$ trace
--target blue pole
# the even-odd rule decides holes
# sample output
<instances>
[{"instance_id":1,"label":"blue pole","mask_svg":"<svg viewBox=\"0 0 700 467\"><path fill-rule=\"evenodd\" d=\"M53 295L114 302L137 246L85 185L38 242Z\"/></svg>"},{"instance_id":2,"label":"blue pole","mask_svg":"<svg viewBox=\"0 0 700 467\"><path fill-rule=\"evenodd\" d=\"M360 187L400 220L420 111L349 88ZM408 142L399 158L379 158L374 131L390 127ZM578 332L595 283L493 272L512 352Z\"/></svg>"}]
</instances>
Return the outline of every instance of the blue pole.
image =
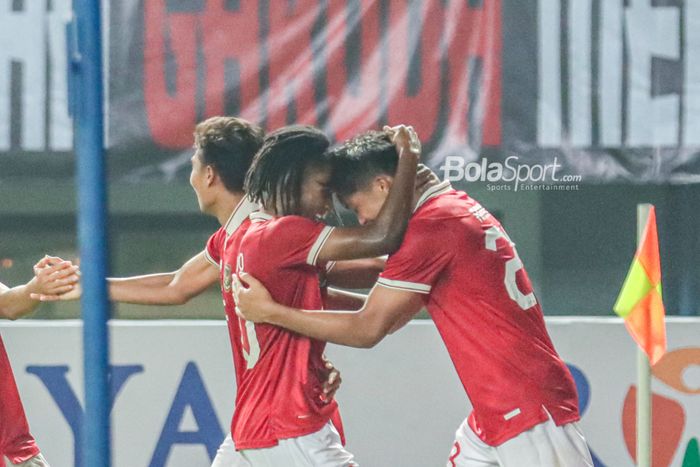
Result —
<instances>
[{"instance_id":1,"label":"blue pole","mask_svg":"<svg viewBox=\"0 0 700 467\"><path fill-rule=\"evenodd\" d=\"M78 189L78 224L83 292L81 302L83 325L84 380L85 406L83 452L83 467L109 467L111 463L110 454L109 388L108 381L108 338L107 321L109 317L109 305L105 278L107 267L107 212L104 149L103 86L102 64L100 0L74 0L74 7L77 37L77 50L71 54L71 69L75 73L77 97L75 119Z\"/></svg>"}]
</instances>

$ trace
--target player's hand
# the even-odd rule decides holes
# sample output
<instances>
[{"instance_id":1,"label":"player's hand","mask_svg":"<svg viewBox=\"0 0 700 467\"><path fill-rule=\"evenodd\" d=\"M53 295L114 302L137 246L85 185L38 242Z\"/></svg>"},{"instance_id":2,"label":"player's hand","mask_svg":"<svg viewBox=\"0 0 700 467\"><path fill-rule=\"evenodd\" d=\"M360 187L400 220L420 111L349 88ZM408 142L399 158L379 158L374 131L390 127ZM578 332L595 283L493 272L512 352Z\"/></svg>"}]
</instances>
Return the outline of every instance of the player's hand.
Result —
<instances>
[{"instance_id":1,"label":"player's hand","mask_svg":"<svg viewBox=\"0 0 700 467\"><path fill-rule=\"evenodd\" d=\"M415 189L416 199L419 199L421 195L433 187L441 182L437 175L428 167L423 164L419 164L418 166L415 185Z\"/></svg>"},{"instance_id":2,"label":"player's hand","mask_svg":"<svg viewBox=\"0 0 700 467\"><path fill-rule=\"evenodd\" d=\"M30 282L30 298L36 300L45 301L68 300L79 298L80 294L79 278L80 274L78 266L69 261L64 260L58 257L50 256L46 256L38 262L33 267L35 277Z\"/></svg>"},{"instance_id":3,"label":"player's hand","mask_svg":"<svg viewBox=\"0 0 700 467\"><path fill-rule=\"evenodd\" d=\"M342 380L340 373L334 366L332 362L327 359L325 355L323 355L324 365L326 372L326 377L323 386L323 393L321 396L321 401L325 403L330 403L334 398L335 394L340 387Z\"/></svg>"},{"instance_id":4,"label":"player's hand","mask_svg":"<svg viewBox=\"0 0 700 467\"><path fill-rule=\"evenodd\" d=\"M276 304L263 284L252 276L244 272L233 277L233 288L234 298L236 305L236 312L238 316L248 321L256 323L264 323L267 315L267 311Z\"/></svg>"},{"instance_id":5,"label":"player's hand","mask_svg":"<svg viewBox=\"0 0 700 467\"><path fill-rule=\"evenodd\" d=\"M412 126L400 125L394 127L384 126L383 129L395 145L400 158L403 154L411 153L419 157L420 157L421 151L421 144L415 131Z\"/></svg>"}]
</instances>

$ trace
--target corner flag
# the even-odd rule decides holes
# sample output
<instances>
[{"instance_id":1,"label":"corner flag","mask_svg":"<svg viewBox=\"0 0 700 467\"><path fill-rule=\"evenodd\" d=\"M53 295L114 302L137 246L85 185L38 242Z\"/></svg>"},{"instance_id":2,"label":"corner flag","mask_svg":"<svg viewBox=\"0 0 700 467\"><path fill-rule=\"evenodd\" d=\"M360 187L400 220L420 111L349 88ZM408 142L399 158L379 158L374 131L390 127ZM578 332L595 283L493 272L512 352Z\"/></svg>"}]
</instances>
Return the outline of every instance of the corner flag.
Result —
<instances>
[{"instance_id":1,"label":"corner flag","mask_svg":"<svg viewBox=\"0 0 700 467\"><path fill-rule=\"evenodd\" d=\"M614 306L614 311L625 320L626 327L639 346L647 355L652 366L662 357L666 350L665 311L662 299L661 273L655 211L653 205L650 210L645 228L635 256L617 300Z\"/></svg>"}]
</instances>

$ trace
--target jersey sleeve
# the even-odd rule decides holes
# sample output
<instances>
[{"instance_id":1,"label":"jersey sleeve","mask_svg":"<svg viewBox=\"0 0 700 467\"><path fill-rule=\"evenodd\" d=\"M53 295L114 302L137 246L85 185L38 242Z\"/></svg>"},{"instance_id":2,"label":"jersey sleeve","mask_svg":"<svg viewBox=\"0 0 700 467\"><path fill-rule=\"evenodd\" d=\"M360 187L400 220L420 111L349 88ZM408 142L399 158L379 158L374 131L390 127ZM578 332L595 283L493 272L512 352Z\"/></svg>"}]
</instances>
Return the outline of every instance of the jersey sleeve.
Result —
<instances>
[{"instance_id":1,"label":"jersey sleeve","mask_svg":"<svg viewBox=\"0 0 700 467\"><path fill-rule=\"evenodd\" d=\"M421 222L410 224L400 248L388 258L385 268L378 278L377 283L382 286L395 289L424 294L429 294L433 286L442 272L452 259L453 254L450 250L450 242L448 238L439 238L445 234L435 227L434 223Z\"/></svg>"},{"instance_id":2,"label":"jersey sleeve","mask_svg":"<svg viewBox=\"0 0 700 467\"><path fill-rule=\"evenodd\" d=\"M207 242L205 250L205 257L210 263L219 268L221 257L222 252L226 234L225 230L221 228L211 235Z\"/></svg>"},{"instance_id":3,"label":"jersey sleeve","mask_svg":"<svg viewBox=\"0 0 700 467\"><path fill-rule=\"evenodd\" d=\"M318 256L323 246L335 228L300 216L285 216L276 221L272 234L273 245L281 261L281 265L288 266L304 265L317 266L326 266L317 264Z\"/></svg>"}]
</instances>

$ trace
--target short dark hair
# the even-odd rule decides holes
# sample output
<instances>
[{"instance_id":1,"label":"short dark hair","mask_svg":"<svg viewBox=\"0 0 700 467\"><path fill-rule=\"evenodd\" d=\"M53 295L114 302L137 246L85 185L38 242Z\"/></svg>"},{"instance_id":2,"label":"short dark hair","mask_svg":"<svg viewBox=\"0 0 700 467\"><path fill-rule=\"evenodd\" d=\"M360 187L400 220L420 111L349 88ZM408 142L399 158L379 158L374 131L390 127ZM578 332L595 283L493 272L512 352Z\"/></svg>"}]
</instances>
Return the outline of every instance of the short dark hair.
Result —
<instances>
[{"instance_id":1,"label":"short dark hair","mask_svg":"<svg viewBox=\"0 0 700 467\"><path fill-rule=\"evenodd\" d=\"M367 131L345 142L329 151L329 158L332 162L333 172L330 184L332 189L341 197L348 196L367 187L369 183L375 176L384 174L394 176L398 163L398 154L394 145L390 140L386 133L378 131Z\"/></svg>"},{"instance_id":2,"label":"short dark hair","mask_svg":"<svg viewBox=\"0 0 700 467\"><path fill-rule=\"evenodd\" d=\"M264 136L264 131L257 125L237 117L216 116L199 123L196 127L194 133L194 147L200 151L202 162L214 168L228 191L235 192L243 191L245 176L252 162L254 156L261 146Z\"/></svg>"},{"instance_id":3,"label":"short dark hair","mask_svg":"<svg viewBox=\"0 0 700 467\"><path fill-rule=\"evenodd\" d=\"M246 190L252 201L261 203L265 209L271 210L278 215L301 214L301 190L305 168L327 163L326 151L331 144L325 134L315 127L302 125L291 125L277 130L267 135L261 148L255 156L245 182Z\"/></svg>"}]
</instances>

